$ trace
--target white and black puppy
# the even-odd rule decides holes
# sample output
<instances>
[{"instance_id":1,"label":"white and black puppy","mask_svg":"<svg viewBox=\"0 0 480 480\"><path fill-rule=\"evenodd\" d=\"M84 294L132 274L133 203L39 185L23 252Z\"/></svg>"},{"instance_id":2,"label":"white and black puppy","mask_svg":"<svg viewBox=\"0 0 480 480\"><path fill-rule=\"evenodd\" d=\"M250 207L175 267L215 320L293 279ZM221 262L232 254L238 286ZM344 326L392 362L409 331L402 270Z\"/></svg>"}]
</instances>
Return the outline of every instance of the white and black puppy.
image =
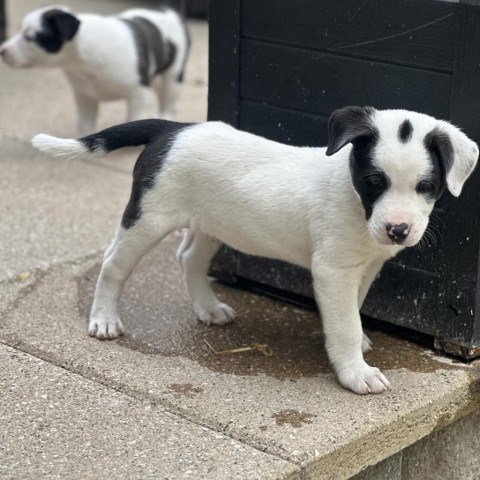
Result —
<instances>
[{"instance_id":1,"label":"white and black puppy","mask_svg":"<svg viewBox=\"0 0 480 480\"><path fill-rule=\"evenodd\" d=\"M371 284L385 261L406 247L417 244L425 231L434 205L446 188L456 197L476 165L479 151L477 145L455 126L423 114L402 110L378 111L372 108L347 107L333 113L330 119L328 148L299 148L276 143L217 122L190 125L157 120L145 120L117 126L77 140L37 135L32 144L44 153L63 158L95 154L100 155L127 146L146 145L135 166L131 196L113 242L106 252L96 291L88 328L89 334L100 338L115 338L124 331L119 312L118 301L124 283L141 257L169 233L179 228L188 228L177 255L184 273L196 315L205 323L224 324L234 319L234 311L215 297L206 277L210 261L222 242L249 254L279 259L311 269L317 301L322 315L328 355L341 385L360 394L383 392L390 385L382 373L365 362L362 353L370 350L370 341L363 335L359 310Z\"/></svg>"},{"instance_id":2,"label":"white and black puppy","mask_svg":"<svg viewBox=\"0 0 480 480\"><path fill-rule=\"evenodd\" d=\"M31 12L24 18L20 32L0 46L0 54L6 63L14 67L58 67L62 68L73 89L78 111L78 131L81 136L94 132L99 102L124 99L128 102L128 121L148 117L149 87L153 88L158 97L160 106L159 117L173 119L189 48L189 38L184 21L178 13L170 9L156 11L141 9L128 10L117 16L105 17L93 14L74 15L66 6L49 6Z\"/></svg>"}]
</instances>

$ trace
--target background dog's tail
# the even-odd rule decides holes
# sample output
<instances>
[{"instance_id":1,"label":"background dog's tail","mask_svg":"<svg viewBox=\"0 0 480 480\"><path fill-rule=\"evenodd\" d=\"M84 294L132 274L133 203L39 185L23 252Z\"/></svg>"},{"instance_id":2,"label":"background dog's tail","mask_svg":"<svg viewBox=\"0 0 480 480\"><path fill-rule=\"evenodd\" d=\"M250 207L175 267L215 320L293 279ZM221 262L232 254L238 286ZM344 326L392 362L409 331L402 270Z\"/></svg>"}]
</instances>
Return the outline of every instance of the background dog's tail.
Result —
<instances>
[{"instance_id":1,"label":"background dog's tail","mask_svg":"<svg viewBox=\"0 0 480 480\"><path fill-rule=\"evenodd\" d=\"M159 119L142 120L135 121L111 127L94 134L89 135L78 139L63 139L44 134L38 134L32 140L33 146L42 152L55 157L63 159L85 157L92 155L102 156L110 152L121 148L147 145L153 139L163 134L177 130L188 124L182 124Z\"/></svg>"}]
</instances>

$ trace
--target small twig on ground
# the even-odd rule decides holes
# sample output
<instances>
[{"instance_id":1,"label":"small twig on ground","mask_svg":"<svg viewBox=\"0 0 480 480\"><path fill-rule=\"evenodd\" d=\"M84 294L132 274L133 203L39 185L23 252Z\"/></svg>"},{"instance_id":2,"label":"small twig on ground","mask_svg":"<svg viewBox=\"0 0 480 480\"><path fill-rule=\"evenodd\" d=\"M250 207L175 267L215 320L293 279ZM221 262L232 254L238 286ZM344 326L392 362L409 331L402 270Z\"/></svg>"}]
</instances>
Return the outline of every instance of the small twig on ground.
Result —
<instances>
[{"instance_id":1,"label":"small twig on ground","mask_svg":"<svg viewBox=\"0 0 480 480\"><path fill-rule=\"evenodd\" d=\"M269 348L267 344L261 344L255 343L250 346L243 347L232 349L220 351L216 351L208 341L205 338L204 341L205 343L214 354L219 355L226 355L251 351L258 351L265 356L273 356L273 351Z\"/></svg>"}]
</instances>

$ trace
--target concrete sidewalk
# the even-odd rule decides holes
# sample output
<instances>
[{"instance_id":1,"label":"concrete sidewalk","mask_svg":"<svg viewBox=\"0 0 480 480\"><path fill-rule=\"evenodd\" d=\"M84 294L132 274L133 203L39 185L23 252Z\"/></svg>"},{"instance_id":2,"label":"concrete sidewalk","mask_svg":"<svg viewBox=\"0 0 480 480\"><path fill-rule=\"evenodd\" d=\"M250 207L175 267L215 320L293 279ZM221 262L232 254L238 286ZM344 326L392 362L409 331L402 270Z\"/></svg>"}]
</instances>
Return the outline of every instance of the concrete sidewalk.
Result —
<instances>
[{"instance_id":1,"label":"concrete sidewalk","mask_svg":"<svg viewBox=\"0 0 480 480\"><path fill-rule=\"evenodd\" d=\"M71 93L60 72L47 70L31 72L9 69L0 64L2 87L0 94L0 213L0 469L0 478L145 479L344 479L363 471L357 478L370 480L479 479L480 363L465 365L436 355L424 348L378 332L369 332L375 348L367 360L385 371L394 389L380 396L359 397L339 387L326 360L319 318L317 314L260 296L215 284L216 293L240 313L235 323L222 328L208 328L196 321L174 255L178 237L172 235L143 259L125 288L121 304L127 335L117 341L101 342L86 334L87 318L102 257L128 198L135 152L123 152L100 160L60 162L40 156L29 144L30 136L41 131L67 137L74 135L75 120ZM206 117L207 80L207 24L190 21L194 47L181 102L180 121L203 121ZM204 339L219 350L266 342L273 351L271 358L254 352L221 357L210 352ZM79 1L69 3L108 12L143 2ZM104 105L99 127L124 121L124 105ZM36 1L8 2L13 22Z\"/></svg>"}]
</instances>

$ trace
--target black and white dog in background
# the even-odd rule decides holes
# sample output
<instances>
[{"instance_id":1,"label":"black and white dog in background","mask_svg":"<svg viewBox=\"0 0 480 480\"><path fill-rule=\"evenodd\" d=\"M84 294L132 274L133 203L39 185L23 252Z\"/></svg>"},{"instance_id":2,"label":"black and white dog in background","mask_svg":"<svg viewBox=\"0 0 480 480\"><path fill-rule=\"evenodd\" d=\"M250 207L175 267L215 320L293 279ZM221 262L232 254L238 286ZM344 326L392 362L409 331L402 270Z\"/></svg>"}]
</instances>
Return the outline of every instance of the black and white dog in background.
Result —
<instances>
[{"instance_id":1,"label":"black and white dog in background","mask_svg":"<svg viewBox=\"0 0 480 480\"><path fill-rule=\"evenodd\" d=\"M426 230L433 207L447 188L456 197L477 164L478 146L455 126L423 114L402 110L378 111L372 108L346 107L333 113L329 122L329 143L327 148L303 148L288 146L245 133L219 122L188 125L160 120L146 120L120 125L80 139L60 139L42 134L33 138L33 145L41 151L62 158L95 154L102 155L125 146L146 145L135 166L131 196L113 242L106 252L96 291L88 328L88 333L101 339L118 337L124 331L119 312L118 301L124 283L141 257L169 233L177 229L188 228L177 253L198 318L206 323L225 324L234 318L235 312L216 298L206 277L210 261L222 242L249 254L279 259L311 269L317 301L321 311L328 355L341 385L359 394L383 392L390 384L381 371L365 363L362 352L370 351L370 342L363 333L359 311L371 284L385 262L404 248L417 244Z\"/></svg>"},{"instance_id":2,"label":"black and white dog in background","mask_svg":"<svg viewBox=\"0 0 480 480\"><path fill-rule=\"evenodd\" d=\"M58 67L62 68L73 89L78 111L78 131L81 136L94 132L99 102L126 99L128 106L128 121L148 118L149 87L153 88L158 97L160 106L159 114L160 118L173 119L189 48L189 38L183 18L175 10L167 9L156 11L141 9L128 10L117 16L105 17L93 14L74 15L66 6L50 6L31 12L24 18L20 32L0 46L0 54L6 63L14 67Z\"/></svg>"}]
</instances>

